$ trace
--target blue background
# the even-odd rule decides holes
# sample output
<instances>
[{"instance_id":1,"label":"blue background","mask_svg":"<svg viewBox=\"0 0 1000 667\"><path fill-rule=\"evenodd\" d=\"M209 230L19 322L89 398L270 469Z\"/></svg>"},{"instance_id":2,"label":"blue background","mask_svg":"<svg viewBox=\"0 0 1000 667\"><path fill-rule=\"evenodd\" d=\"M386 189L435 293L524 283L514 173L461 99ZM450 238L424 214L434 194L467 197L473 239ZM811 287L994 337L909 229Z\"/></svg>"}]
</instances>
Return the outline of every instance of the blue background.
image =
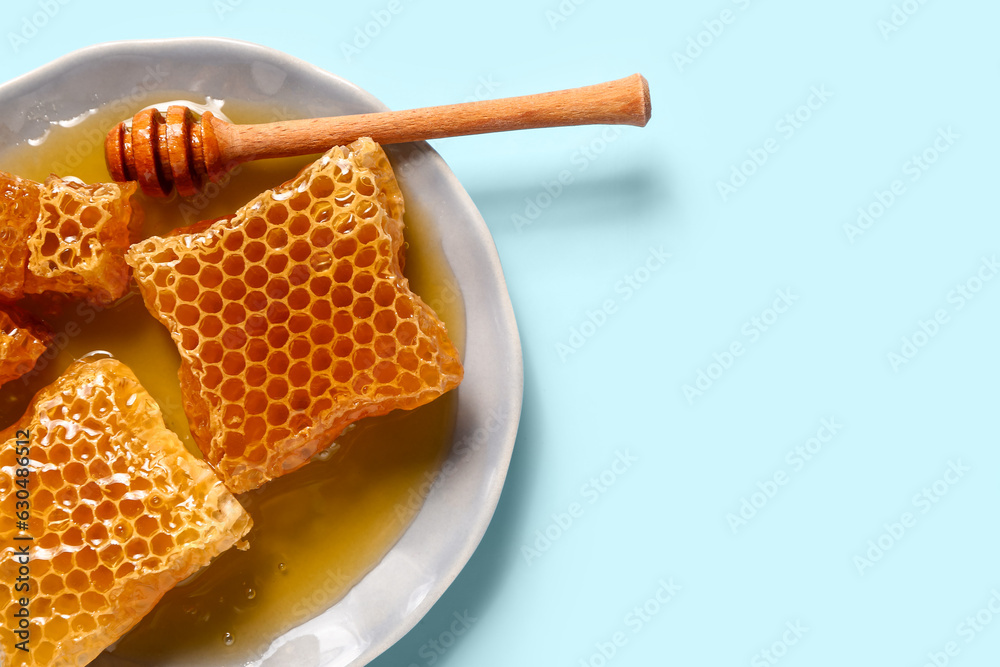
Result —
<instances>
[{"instance_id":1,"label":"blue background","mask_svg":"<svg viewBox=\"0 0 1000 667\"><path fill-rule=\"evenodd\" d=\"M490 227L503 262L524 345L525 407L510 475L493 524L471 562L433 611L375 665L853 665L996 664L1000 646L1000 573L998 569L997 332L1000 286L992 263L997 256L998 96L1000 5L982 0L798 2L779 0L674 2L583 0L471 3L454 0L407 0L340 3L228 0L150 4L68 1L29 40L10 40L45 3L13 0L0 18L0 80L15 77L79 47L117 39L212 35L244 39L280 49L353 81L397 109L574 87L642 72L653 90L653 119L645 129L567 128L432 142L465 185ZM380 14L392 18L365 43L357 35ZM573 179L553 198L545 189L566 169ZM873 216L866 230L857 225L860 208ZM652 251L671 255L661 266Z\"/></svg>"}]
</instances>

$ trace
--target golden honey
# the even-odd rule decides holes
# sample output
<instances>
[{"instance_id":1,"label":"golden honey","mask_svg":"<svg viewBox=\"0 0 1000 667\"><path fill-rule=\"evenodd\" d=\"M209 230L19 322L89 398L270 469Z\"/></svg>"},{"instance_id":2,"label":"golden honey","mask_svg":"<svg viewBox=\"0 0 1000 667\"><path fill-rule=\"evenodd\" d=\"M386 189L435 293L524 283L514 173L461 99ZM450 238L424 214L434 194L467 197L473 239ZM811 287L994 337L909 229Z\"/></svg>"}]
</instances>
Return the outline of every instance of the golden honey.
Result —
<instances>
[{"instance_id":1,"label":"golden honey","mask_svg":"<svg viewBox=\"0 0 1000 667\"><path fill-rule=\"evenodd\" d=\"M420 507L420 496L449 450L456 408L456 394L451 392L425 406L358 422L309 465L238 498L254 520L246 551L230 549L200 573L173 589L114 649L114 656L135 664L185 663L185 658L209 664L235 664L261 656L275 637L321 612L340 598L390 550ZM131 292L107 309L80 302L49 322L56 334L53 346L30 375L0 387L0 429L21 417L31 397L80 357L112 356L129 366L162 409L165 422L193 453L197 453L182 407L177 373L181 359L166 329L147 312L137 293ZM241 165L222 185L209 185L201 196L190 199L142 200L146 214L143 236L164 234L175 228L233 213L255 195L294 176L310 159L300 158ZM100 111L71 127L55 125L42 143L17 145L0 155L0 169L40 181L63 165L87 183L108 180L101 145L105 131L122 118ZM412 288L442 317L457 348L464 349L464 310L436 238L411 198L407 200L406 230L407 250L406 274ZM264 122L277 119L270 111L227 102L223 110L236 122ZM165 92L145 103L191 98L187 93Z\"/></svg>"},{"instance_id":2,"label":"golden honey","mask_svg":"<svg viewBox=\"0 0 1000 667\"><path fill-rule=\"evenodd\" d=\"M56 382L40 392L27 413L15 425L0 433L0 496L6 503L23 502L21 515L0 514L0 534L5 547L13 543L15 556L0 561L0 579L17 585L0 587L0 609L5 619L17 619L17 625L6 622L0 627L1 652L8 667L45 667L79 665L91 661L145 615L168 589L195 573L242 538L250 528L250 518L209 467L186 450L177 437L164 426L158 407L127 367L111 358L73 364Z\"/></svg>"},{"instance_id":3,"label":"golden honey","mask_svg":"<svg viewBox=\"0 0 1000 667\"><path fill-rule=\"evenodd\" d=\"M193 438L231 491L243 493L299 468L350 424L365 416L375 416L427 404L458 385L464 373L456 350L434 312L411 292L402 272L403 199L385 152L368 137L330 150L290 182L260 194L236 213L205 228L134 244L126 255L148 309L169 329L181 355L181 385Z\"/></svg>"},{"instance_id":4,"label":"golden honey","mask_svg":"<svg viewBox=\"0 0 1000 667\"><path fill-rule=\"evenodd\" d=\"M0 170L0 220L4 220L3 276L0 280L0 294L13 301L26 294L35 295L48 293L67 296L105 306L120 298L128 287L128 269L123 256L141 222L141 212L132 207L131 200L138 188L136 183L99 183L86 185L51 175L42 184ZM27 262L22 261L26 250Z\"/></svg>"}]
</instances>

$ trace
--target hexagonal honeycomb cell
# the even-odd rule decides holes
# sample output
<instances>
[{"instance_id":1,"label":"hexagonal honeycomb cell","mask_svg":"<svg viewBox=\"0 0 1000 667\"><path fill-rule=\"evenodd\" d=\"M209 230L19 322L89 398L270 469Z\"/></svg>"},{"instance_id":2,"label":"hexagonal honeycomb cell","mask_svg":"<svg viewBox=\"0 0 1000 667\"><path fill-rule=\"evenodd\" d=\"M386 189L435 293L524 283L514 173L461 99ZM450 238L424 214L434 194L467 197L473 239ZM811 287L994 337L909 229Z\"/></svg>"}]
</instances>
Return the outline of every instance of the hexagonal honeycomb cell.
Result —
<instances>
[{"instance_id":1,"label":"hexagonal honeycomb cell","mask_svg":"<svg viewBox=\"0 0 1000 667\"><path fill-rule=\"evenodd\" d=\"M207 564L212 558L235 544L251 527L251 519L210 468L187 451L177 437L165 427L158 407L128 368L114 359L75 363L55 383L38 393L22 420L0 434L0 559L1 663L8 666L83 667L140 620L169 589ZM28 601L30 652L18 651L11 621L21 608L21 597ZM17 592L15 585L21 566L17 549L28 545L28 591ZM15 521L15 503L22 499L30 505L27 531Z\"/></svg>"},{"instance_id":2,"label":"hexagonal honeycomb cell","mask_svg":"<svg viewBox=\"0 0 1000 667\"><path fill-rule=\"evenodd\" d=\"M123 256L142 224L142 209L131 200L137 189L136 183L103 183L86 185L78 181L51 176L42 185L0 171L0 258L3 262L0 272L0 298L11 302L27 294L53 293L87 300L96 305L107 305L123 295L129 283L129 270Z\"/></svg>"},{"instance_id":3,"label":"hexagonal honeycomb cell","mask_svg":"<svg viewBox=\"0 0 1000 667\"><path fill-rule=\"evenodd\" d=\"M462 364L441 320L411 291L403 274L403 198L385 153L372 139L363 138L345 147L334 148L292 180L253 199L232 218L219 220L207 228L166 238L153 238L132 247L127 256L149 311L167 326L182 356L181 381L193 437L231 490L242 493L303 465L319 450L329 445L346 426L360 418L423 405L460 384L463 374Z\"/></svg>"},{"instance_id":4,"label":"hexagonal honeycomb cell","mask_svg":"<svg viewBox=\"0 0 1000 667\"><path fill-rule=\"evenodd\" d=\"M0 385L23 376L33 369L38 359L46 350L52 339L51 333L43 324L16 307L8 305L0 305Z\"/></svg>"}]
</instances>

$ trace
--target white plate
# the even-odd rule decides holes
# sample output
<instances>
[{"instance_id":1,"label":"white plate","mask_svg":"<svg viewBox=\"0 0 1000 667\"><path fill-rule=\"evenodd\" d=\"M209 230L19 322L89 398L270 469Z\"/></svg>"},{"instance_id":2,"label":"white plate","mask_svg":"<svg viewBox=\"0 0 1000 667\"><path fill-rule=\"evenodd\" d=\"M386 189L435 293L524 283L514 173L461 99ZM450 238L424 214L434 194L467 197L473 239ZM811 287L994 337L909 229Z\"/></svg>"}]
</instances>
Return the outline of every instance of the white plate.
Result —
<instances>
[{"instance_id":1,"label":"white plate","mask_svg":"<svg viewBox=\"0 0 1000 667\"><path fill-rule=\"evenodd\" d=\"M460 389L455 443L476 443L477 447L454 447L449 460L455 471L440 477L412 525L384 559L345 598L319 616L277 638L254 665L311 667L367 664L410 630L451 584L476 549L494 513L508 469L520 415L523 390L523 369L519 338L497 253L484 221L465 191L437 153L422 143L392 149L393 164L417 205L439 225L444 252L460 287L466 306L466 377ZM248 43L222 39L198 38L109 43L77 51L0 87L0 147L42 134L50 119L70 119L100 105L127 98L154 75L161 89L185 90L213 97L267 103L278 95L317 116L386 110L385 106L358 87L316 67L270 49Z\"/></svg>"}]
</instances>

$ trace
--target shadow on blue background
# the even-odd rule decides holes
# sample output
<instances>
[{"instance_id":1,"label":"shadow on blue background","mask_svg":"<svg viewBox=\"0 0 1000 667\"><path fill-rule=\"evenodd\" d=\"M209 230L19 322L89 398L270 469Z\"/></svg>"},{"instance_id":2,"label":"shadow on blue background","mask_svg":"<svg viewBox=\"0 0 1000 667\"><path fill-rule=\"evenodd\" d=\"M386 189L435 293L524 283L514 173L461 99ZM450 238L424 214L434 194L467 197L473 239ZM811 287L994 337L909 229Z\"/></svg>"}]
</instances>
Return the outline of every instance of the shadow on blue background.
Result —
<instances>
[{"instance_id":1,"label":"shadow on blue background","mask_svg":"<svg viewBox=\"0 0 1000 667\"><path fill-rule=\"evenodd\" d=\"M515 541L519 525L526 513L526 490L537 483L534 444L537 440L538 401L537 387L526 358L524 401L517 439L503 492L491 524L477 550L452 585L419 623L402 639L370 664L374 667L409 667L413 665L448 664L449 651L438 652L425 644L437 639L452 626L457 612L460 616L467 610L472 618L481 619L488 611L491 600L500 588L508 570L520 563L517 551L509 546ZM474 625L469 632L476 632ZM433 662L428 656L436 656Z\"/></svg>"}]
</instances>

